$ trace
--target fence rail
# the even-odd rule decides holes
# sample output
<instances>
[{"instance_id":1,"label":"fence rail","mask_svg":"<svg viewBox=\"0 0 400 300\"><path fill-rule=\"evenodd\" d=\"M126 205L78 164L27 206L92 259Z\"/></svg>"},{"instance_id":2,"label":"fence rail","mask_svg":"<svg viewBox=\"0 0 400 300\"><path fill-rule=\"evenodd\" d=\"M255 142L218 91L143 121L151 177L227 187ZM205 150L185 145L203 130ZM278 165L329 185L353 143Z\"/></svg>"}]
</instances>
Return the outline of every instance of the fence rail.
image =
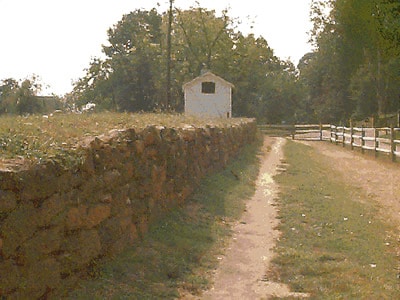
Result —
<instances>
[{"instance_id":1,"label":"fence rail","mask_svg":"<svg viewBox=\"0 0 400 300\"><path fill-rule=\"evenodd\" d=\"M356 148L360 148L362 152L369 151L374 151L376 156L379 153L383 153L389 155L394 162L397 156L400 156L400 128L386 127L379 128L369 127L338 126L330 124L309 124L305 125L262 125L258 127L267 134L289 136L297 140L307 140L330 141L331 143L340 144L344 147L349 145L353 151Z\"/></svg>"},{"instance_id":2,"label":"fence rail","mask_svg":"<svg viewBox=\"0 0 400 300\"><path fill-rule=\"evenodd\" d=\"M331 142L337 144L342 144L343 146L349 145L353 151L354 148L360 148L363 153L365 150L374 151L376 156L379 153L389 154L392 160L396 160L396 156L400 156L400 143L399 136L400 128L386 127L379 128L367 127L348 127L331 125Z\"/></svg>"}]
</instances>

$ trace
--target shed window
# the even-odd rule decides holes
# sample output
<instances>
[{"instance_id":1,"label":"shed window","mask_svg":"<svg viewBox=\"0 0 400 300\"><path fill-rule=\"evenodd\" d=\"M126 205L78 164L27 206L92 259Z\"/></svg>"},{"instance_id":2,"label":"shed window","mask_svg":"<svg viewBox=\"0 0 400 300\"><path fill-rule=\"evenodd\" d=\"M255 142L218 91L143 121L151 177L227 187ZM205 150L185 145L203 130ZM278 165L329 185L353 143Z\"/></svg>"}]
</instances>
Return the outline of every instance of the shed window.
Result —
<instances>
[{"instance_id":1,"label":"shed window","mask_svg":"<svg viewBox=\"0 0 400 300\"><path fill-rule=\"evenodd\" d=\"M202 82L202 93L207 94L215 94L215 82Z\"/></svg>"}]
</instances>

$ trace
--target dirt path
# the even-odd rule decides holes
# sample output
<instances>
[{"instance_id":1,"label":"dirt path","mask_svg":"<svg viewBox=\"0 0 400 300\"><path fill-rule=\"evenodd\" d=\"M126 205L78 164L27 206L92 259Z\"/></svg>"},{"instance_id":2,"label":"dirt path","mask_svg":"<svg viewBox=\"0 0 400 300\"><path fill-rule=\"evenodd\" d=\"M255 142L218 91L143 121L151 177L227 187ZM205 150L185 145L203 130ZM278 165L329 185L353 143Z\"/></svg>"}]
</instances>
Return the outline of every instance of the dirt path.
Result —
<instances>
[{"instance_id":1,"label":"dirt path","mask_svg":"<svg viewBox=\"0 0 400 300\"><path fill-rule=\"evenodd\" d=\"M234 233L232 242L223 257L214 277L214 286L201 297L201 299L267 299L273 296L282 297L305 298L307 294L291 293L286 285L269 281L265 276L270 262L273 256L273 248L280 232L275 229L278 224L275 202L279 188L272 177L284 168L282 149L286 141L285 139L266 137L264 141L262 163L257 183L256 193L247 205L247 209L241 220L233 228ZM389 218L400 227L400 165L379 159L324 142L302 142L314 148L325 162L328 170L337 170L348 184L359 188L355 196L360 201L374 201L380 206L382 218Z\"/></svg>"},{"instance_id":2,"label":"dirt path","mask_svg":"<svg viewBox=\"0 0 400 300\"><path fill-rule=\"evenodd\" d=\"M241 220L234 226L233 240L224 257L221 257L221 263L215 274L213 288L206 292L201 299L267 299L272 296L283 297L287 296L300 297L305 295L290 292L287 286L277 283L268 281L265 275L272 257L275 241L279 236L279 232L275 229L278 223L277 217L277 209L274 202L277 195L278 188L272 177L282 168L283 153L282 148L287 140L281 138L277 139L266 137L264 141L262 163L258 179L256 192L252 199L248 202L246 210Z\"/></svg>"},{"instance_id":3,"label":"dirt path","mask_svg":"<svg viewBox=\"0 0 400 300\"><path fill-rule=\"evenodd\" d=\"M352 186L357 187L359 192L357 196L359 201L375 201L380 207L382 218L390 218L393 223L400 227L400 166L385 159L376 159L371 155L365 154L335 145L328 142L302 142L312 147L325 159L327 167L339 171L345 182Z\"/></svg>"}]
</instances>

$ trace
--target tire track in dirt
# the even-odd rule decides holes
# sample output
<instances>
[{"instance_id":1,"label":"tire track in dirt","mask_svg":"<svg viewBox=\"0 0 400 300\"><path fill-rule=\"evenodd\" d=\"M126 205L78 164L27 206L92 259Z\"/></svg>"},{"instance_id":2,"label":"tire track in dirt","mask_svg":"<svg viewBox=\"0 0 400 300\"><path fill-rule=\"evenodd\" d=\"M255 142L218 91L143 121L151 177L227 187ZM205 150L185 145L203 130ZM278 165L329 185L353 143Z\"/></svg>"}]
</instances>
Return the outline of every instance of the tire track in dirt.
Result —
<instances>
[{"instance_id":1,"label":"tire track in dirt","mask_svg":"<svg viewBox=\"0 0 400 300\"><path fill-rule=\"evenodd\" d=\"M267 299L272 296L279 297L307 297L307 294L291 293L287 286L279 283L269 281L265 276L274 253L273 249L276 240L279 236L279 232L276 228L279 222L277 218L278 213L275 201L278 191L278 187L273 178L282 168L283 153L282 149L286 141L285 139L265 137L261 160L261 166L256 185L256 192L246 206L246 211L239 222L234 227L232 241L215 273L214 286L201 297L201 299Z\"/></svg>"}]
</instances>

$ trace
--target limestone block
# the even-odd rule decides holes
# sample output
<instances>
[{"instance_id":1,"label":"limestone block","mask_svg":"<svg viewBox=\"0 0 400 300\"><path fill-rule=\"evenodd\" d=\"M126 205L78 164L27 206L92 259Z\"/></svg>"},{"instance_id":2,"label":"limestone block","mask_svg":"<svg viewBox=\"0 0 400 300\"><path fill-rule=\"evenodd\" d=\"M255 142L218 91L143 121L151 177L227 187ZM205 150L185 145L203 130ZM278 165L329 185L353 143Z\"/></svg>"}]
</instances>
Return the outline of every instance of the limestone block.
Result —
<instances>
[{"instance_id":1,"label":"limestone block","mask_svg":"<svg viewBox=\"0 0 400 300\"><path fill-rule=\"evenodd\" d=\"M83 267L88 264L91 260L97 258L101 252L101 247L100 238L98 232L94 229L89 230L82 230L64 239L61 248L64 252L64 253L60 258L61 263L63 272L68 272L72 270L79 269Z\"/></svg>"},{"instance_id":2,"label":"limestone block","mask_svg":"<svg viewBox=\"0 0 400 300\"><path fill-rule=\"evenodd\" d=\"M39 227L46 227L52 225L54 225L58 222L54 219L58 216L66 209L66 205L61 196L56 194L51 197L47 199L42 202L41 206L32 212L32 217L34 217L36 221L36 225ZM60 221L57 223L61 223L61 219Z\"/></svg>"},{"instance_id":3,"label":"limestone block","mask_svg":"<svg viewBox=\"0 0 400 300\"><path fill-rule=\"evenodd\" d=\"M0 213L6 213L11 211L15 209L17 205L17 197L14 193L10 191L0 190Z\"/></svg>"},{"instance_id":4,"label":"limestone block","mask_svg":"<svg viewBox=\"0 0 400 300\"><path fill-rule=\"evenodd\" d=\"M54 289L59 288L61 283L60 268L60 264L53 258L47 258L30 265L26 272L21 279L24 288L17 291L15 295L16 299L35 299L46 298L46 294L50 291Z\"/></svg>"},{"instance_id":5,"label":"limestone block","mask_svg":"<svg viewBox=\"0 0 400 300\"><path fill-rule=\"evenodd\" d=\"M144 153L145 158L148 159L157 160L158 156L159 158L159 153L160 149L154 146L150 146L145 148Z\"/></svg>"},{"instance_id":6,"label":"limestone block","mask_svg":"<svg viewBox=\"0 0 400 300\"><path fill-rule=\"evenodd\" d=\"M110 190L114 189L114 185L118 184L118 182L121 178L121 173L116 169L112 169L114 170L106 171L103 175L103 179L105 187L106 187Z\"/></svg>"},{"instance_id":7,"label":"limestone block","mask_svg":"<svg viewBox=\"0 0 400 300\"><path fill-rule=\"evenodd\" d=\"M111 193L107 193L109 194L105 194L101 197L100 197L99 201L102 203L112 203L113 201L113 197Z\"/></svg>"},{"instance_id":8,"label":"limestone block","mask_svg":"<svg viewBox=\"0 0 400 300\"><path fill-rule=\"evenodd\" d=\"M3 296L7 299L7 295L11 293L14 290L19 287L20 283L20 273L19 269L12 260L5 260L4 262L0 262L0 297Z\"/></svg>"},{"instance_id":9,"label":"limestone block","mask_svg":"<svg viewBox=\"0 0 400 300\"><path fill-rule=\"evenodd\" d=\"M145 148L145 144L143 140L137 140L134 142L136 153L136 154L141 155L143 154Z\"/></svg>"},{"instance_id":10,"label":"limestone block","mask_svg":"<svg viewBox=\"0 0 400 300\"><path fill-rule=\"evenodd\" d=\"M86 220L85 221L85 227L88 228L92 228L96 226L109 217L111 213L111 207L108 205L97 205L89 208Z\"/></svg>"},{"instance_id":11,"label":"limestone block","mask_svg":"<svg viewBox=\"0 0 400 300\"><path fill-rule=\"evenodd\" d=\"M32 212L34 211L34 207L32 203L28 202L21 205L16 209L10 213L3 223L0 229L0 235L3 239L3 243L2 252L6 258L12 255L19 246L27 240L32 237L36 230L37 230L36 221L32 216Z\"/></svg>"},{"instance_id":12,"label":"limestone block","mask_svg":"<svg viewBox=\"0 0 400 300\"><path fill-rule=\"evenodd\" d=\"M161 142L162 141L160 132L164 128L162 127L153 126L149 126L143 130L142 135L143 133L143 137L144 145L146 146L155 145L159 145Z\"/></svg>"},{"instance_id":13,"label":"limestone block","mask_svg":"<svg viewBox=\"0 0 400 300\"><path fill-rule=\"evenodd\" d=\"M82 205L75 207L71 207L68 211L66 215L65 225L67 230L74 230L78 229L83 228L86 223L87 212L88 206L86 205Z\"/></svg>"},{"instance_id":14,"label":"limestone block","mask_svg":"<svg viewBox=\"0 0 400 300\"><path fill-rule=\"evenodd\" d=\"M58 227L54 227L37 232L34 237L26 241L22 246L20 250L20 253L25 264L31 264L36 262L44 257L49 254L59 251L61 246L61 242L64 237L62 228Z\"/></svg>"},{"instance_id":15,"label":"limestone block","mask_svg":"<svg viewBox=\"0 0 400 300\"><path fill-rule=\"evenodd\" d=\"M18 190L19 188L19 176L18 172L10 171L4 170L6 171L0 170L0 190Z\"/></svg>"}]
</instances>

